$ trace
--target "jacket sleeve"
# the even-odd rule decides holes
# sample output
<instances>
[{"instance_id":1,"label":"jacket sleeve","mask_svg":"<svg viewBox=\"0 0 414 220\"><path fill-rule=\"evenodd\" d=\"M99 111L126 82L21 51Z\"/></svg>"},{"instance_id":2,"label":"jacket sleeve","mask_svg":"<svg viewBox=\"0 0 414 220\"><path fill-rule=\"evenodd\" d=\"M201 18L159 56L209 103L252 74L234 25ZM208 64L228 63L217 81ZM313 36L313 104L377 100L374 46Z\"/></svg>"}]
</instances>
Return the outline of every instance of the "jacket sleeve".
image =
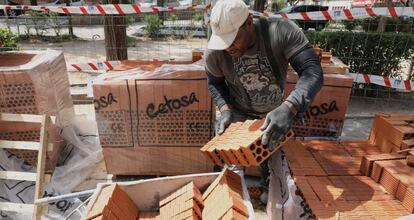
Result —
<instances>
[{"instance_id":1,"label":"jacket sleeve","mask_svg":"<svg viewBox=\"0 0 414 220\"><path fill-rule=\"evenodd\" d=\"M294 89L287 98L288 101L295 105L299 113L300 112L305 112L309 107L311 103L323 85L323 72L321 67L319 58L311 46L307 45L306 47L296 53L297 54L292 55L289 61L294 70L299 74L299 78Z\"/></svg>"}]
</instances>

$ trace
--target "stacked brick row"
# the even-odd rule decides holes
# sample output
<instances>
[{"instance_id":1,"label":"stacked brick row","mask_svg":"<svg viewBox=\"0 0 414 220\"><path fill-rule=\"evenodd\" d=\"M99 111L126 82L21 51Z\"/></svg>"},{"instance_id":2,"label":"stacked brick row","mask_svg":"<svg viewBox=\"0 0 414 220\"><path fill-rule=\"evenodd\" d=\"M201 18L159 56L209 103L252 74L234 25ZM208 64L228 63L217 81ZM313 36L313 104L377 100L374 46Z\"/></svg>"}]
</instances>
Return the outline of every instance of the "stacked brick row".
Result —
<instances>
[{"instance_id":1,"label":"stacked brick row","mask_svg":"<svg viewBox=\"0 0 414 220\"><path fill-rule=\"evenodd\" d=\"M179 189L166 197L160 201L159 206L160 204L160 215L159 219L163 220L174 219L180 220L181 219L201 219L201 214L203 207L202 195L198 188L193 184L195 183L191 182L190 183Z\"/></svg>"},{"instance_id":2,"label":"stacked brick row","mask_svg":"<svg viewBox=\"0 0 414 220\"><path fill-rule=\"evenodd\" d=\"M266 146L261 144L261 139L264 132L259 129L263 123L263 120L246 120L248 121L231 124L222 135L215 137L202 148L201 149L205 156L215 163L217 165L222 166L225 164L230 164L249 167L250 166L256 166L260 164L269 157L287 142L289 139L293 137L293 132L289 131L287 135L271 150Z\"/></svg>"},{"instance_id":3,"label":"stacked brick row","mask_svg":"<svg viewBox=\"0 0 414 220\"><path fill-rule=\"evenodd\" d=\"M386 153L393 152L410 148L414 146L414 116L406 113L377 113L374 120L369 139L371 142L379 146L382 152Z\"/></svg>"},{"instance_id":4,"label":"stacked brick row","mask_svg":"<svg viewBox=\"0 0 414 220\"><path fill-rule=\"evenodd\" d=\"M414 168L408 166L406 161L400 154L399 156L387 154L383 154L376 158L364 158L365 164L370 164L371 170L367 169L369 171L365 175L369 176L375 181L382 185L389 195L399 200L402 204L410 213L414 213L414 179L413 175L414 171Z\"/></svg>"},{"instance_id":5,"label":"stacked brick row","mask_svg":"<svg viewBox=\"0 0 414 220\"><path fill-rule=\"evenodd\" d=\"M210 172L213 166L198 150L214 136L214 106L208 90L208 85L203 65L199 63L167 61L123 61L121 66L111 73L101 75L95 79L93 85L95 112L100 141L103 151L107 172L116 175L174 175Z\"/></svg>"},{"instance_id":6,"label":"stacked brick row","mask_svg":"<svg viewBox=\"0 0 414 220\"><path fill-rule=\"evenodd\" d=\"M226 169L212 182L202 194L193 181L186 184L162 198L159 202L159 211L139 211L135 204L127 194L116 184L108 186L102 189L93 204L86 218L88 220L96 220L100 219L113 220L177 220L190 219L194 220L203 219L229 219L234 219L241 220L248 219L249 213L243 199L242 184L241 178L238 174Z\"/></svg>"},{"instance_id":7,"label":"stacked brick row","mask_svg":"<svg viewBox=\"0 0 414 220\"><path fill-rule=\"evenodd\" d=\"M129 196L116 184L105 187L100 191L99 197L93 205L86 218L88 220L116 220L120 219L125 220L135 220L138 218L139 212L136 206Z\"/></svg>"},{"instance_id":8,"label":"stacked brick row","mask_svg":"<svg viewBox=\"0 0 414 220\"><path fill-rule=\"evenodd\" d=\"M321 61L321 63L325 63L328 64L332 63L331 58L332 58L332 54L330 52L324 51L319 47L315 46L317 47L314 47L314 49L316 53L319 57Z\"/></svg>"},{"instance_id":9,"label":"stacked brick row","mask_svg":"<svg viewBox=\"0 0 414 220\"><path fill-rule=\"evenodd\" d=\"M412 213L403 202L384 191L380 184L369 177L362 175L360 170L369 170L370 164L365 162L361 164L362 158L367 155L372 158L376 155L380 155L381 152L378 146L372 144L368 141L321 141L314 140L310 141L290 141L285 148L286 157L297 187L305 202L302 208L304 213L309 215L318 219L394 219ZM400 156L393 154L393 157L399 158ZM377 156L380 158L385 156Z\"/></svg>"},{"instance_id":10,"label":"stacked brick row","mask_svg":"<svg viewBox=\"0 0 414 220\"><path fill-rule=\"evenodd\" d=\"M235 173L226 169L206 190L203 194L203 198L204 208L202 214L203 219L224 219L228 220L233 219L241 220L248 219L249 216L247 208L244 203L241 182L241 177Z\"/></svg>"},{"instance_id":11,"label":"stacked brick row","mask_svg":"<svg viewBox=\"0 0 414 220\"><path fill-rule=\"evenodd\" d=\"M162 199L159 204L160 208L160 212L141 212L139 218L147 220L191 219L235 219L239 220L248 219L248 210L244 203L240 176L232 171L225 170L212 182L203 194L201 194L198 188L191 182Z\"/></svg>"}]
</instances>

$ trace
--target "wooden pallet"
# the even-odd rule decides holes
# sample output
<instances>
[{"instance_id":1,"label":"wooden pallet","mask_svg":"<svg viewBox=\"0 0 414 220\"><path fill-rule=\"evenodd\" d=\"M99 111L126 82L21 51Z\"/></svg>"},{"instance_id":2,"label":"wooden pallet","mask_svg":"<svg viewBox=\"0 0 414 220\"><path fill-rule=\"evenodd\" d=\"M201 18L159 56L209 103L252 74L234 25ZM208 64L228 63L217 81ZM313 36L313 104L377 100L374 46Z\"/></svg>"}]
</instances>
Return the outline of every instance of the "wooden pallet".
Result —
<instances>
[{"instance_id":1,"label":"wooden pallet","mask_svg":"<svg viewBox=\"0 0 414 220\"><path fill-rule=\"evenodd\" d=\"M29 150L38 151L38 156L36 169L36 173L28 172L4 171L0 171L0 179L24 181L31 181L35 182L35 193L34 200L41 198L43 194L44 183L45 183L47 179L50 179L50 175L45 175L46 151L54 146L48 143L48 132L47 128L51 121L51 117L47 115L37 115L15 114L0 113L0 126L2 122L13 122L36 123L41 124L40 135L40 142L24 141L18 141L0 140L0 149L10 149ZM33 213L33 219L40 219L43 207L41 205L31 204L26 204L6 202L0 202L0 210L5 211L24 213Z\"/></svg>"}]
</instances>

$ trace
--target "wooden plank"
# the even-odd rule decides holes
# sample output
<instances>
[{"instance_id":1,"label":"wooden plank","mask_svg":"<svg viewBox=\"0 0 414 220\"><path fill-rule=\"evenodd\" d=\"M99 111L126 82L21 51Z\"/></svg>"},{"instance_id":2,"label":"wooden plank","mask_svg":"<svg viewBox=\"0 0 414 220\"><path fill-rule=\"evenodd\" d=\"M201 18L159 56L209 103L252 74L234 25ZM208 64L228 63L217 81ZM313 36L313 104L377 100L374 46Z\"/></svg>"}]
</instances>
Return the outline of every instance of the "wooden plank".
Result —
<instances>
[{"instance_id":1,"label":"wooden plank","mask_svg":"<svg viewBox=\"0 0 414 220\"><path fill-rule=\"evenodd\" d=\"M0 171L0 179L17 180L32 181L36 181L36 173L25 172L9 171Z\"/></svg>"},{"instance_id":2,"label":"wooden plank","mask_svg":"<svg viewBox=\"0 0 414 220\"><path fill-rule=\"evenodd\" d=\"M42 121L43 116L41 115L35 115L21 114L17 114L1 113L0 116L0 121L19 122L26 122L37 123L41 123Z\"/></svg>"},{"instance_id":3,"label":"wooden plank","mask_svg":"<svg viewBox=\"0 0 414 220\"><path fill-rule=\"evenodd\" d=\"M38 142L20 141L14 141L4 140L0 140L0 148L7 149L14 149L33 150L38 150L40 145L40 143Z\"/></svg>"},{"instance_id":4,"label":"wooden plank","mask_svg":"<svg viewBox=\"0 0 414 220\"><path fill-rule=\"evenodd\" d=\"M46 115L44 115L42 119L41 125L40 136L40 148L38 152L37 169L36 174L37 172L35 191L35 195L34 200L40 199L43 194L43 192L45 177L45 169L46 157L48 142L48 128L51 121L51 120L50 116ZM40 219L43 207L40 205L36 205L34 211L33 215L33 219L36 220Z\"/></svg>"},{"instance_id":5,"label":"wooden plank","mask_svg":"<svg viewBox=\"0 0 414 220\"><path fill-rule=\"evenodd\" d=\"M24 213L32 213L34 209L34 205L32 204L13 203L8 202L0 202L0 210L2 211L6 211Z\"/></svg>"},{"instance_id":6,"label":"wooden plank","mask_svg":"<svg viewBox=\"0 0 414 220\"><path fill-rule=\"evenodd\" d=\"M42 119L43 117L42 115L24 114L16 114L4 113L0 113L0 124L1 122L1 121L10 122L21 122L38 123L42 123ZM52 123L55 123L56 119L57 118L53 116L49 116Z\"/></svg>"}]
</instances>

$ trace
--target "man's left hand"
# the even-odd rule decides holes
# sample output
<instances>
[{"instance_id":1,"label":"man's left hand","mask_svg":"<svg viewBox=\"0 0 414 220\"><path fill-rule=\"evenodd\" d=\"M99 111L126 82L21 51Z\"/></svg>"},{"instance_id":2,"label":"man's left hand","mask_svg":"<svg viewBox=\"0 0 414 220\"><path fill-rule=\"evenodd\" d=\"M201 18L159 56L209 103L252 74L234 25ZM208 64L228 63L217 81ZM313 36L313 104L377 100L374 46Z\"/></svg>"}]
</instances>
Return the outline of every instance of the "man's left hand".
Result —
<instances>
[{"instance_id":1,"label":"man's left hand","mask_svg":"<svg viewBox=\"0 0 414 220\"><path fill-rule=\"evenodd\" d=\"M273 110L267 114L265 121L260 130L265 130L264 134L261 141L262 145L268 145L270 150L273 150L275 146L281 139L288 132L292 125L293 120L295 116L295 114L286 103L282 103L281 105Z\"/></svg>"}]
</instances>

